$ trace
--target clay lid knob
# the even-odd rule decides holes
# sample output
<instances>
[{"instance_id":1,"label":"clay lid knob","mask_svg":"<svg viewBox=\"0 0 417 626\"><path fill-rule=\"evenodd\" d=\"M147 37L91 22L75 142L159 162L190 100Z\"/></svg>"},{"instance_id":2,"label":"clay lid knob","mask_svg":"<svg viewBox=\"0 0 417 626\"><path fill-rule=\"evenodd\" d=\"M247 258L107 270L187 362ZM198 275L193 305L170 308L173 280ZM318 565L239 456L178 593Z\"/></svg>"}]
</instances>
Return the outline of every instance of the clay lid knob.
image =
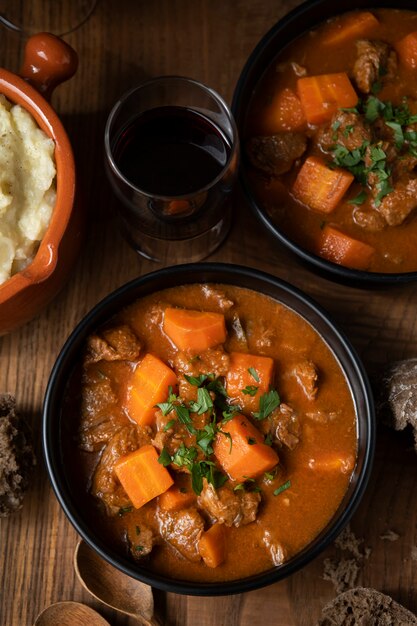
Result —
<instances>
[{"instance_id":1,"label":"clay lid knob","mask_svg":"<svg viewBox=\"0 0 417 626\"><path fill-rule=\"evenodd\" d=\"M47 99L49 99L55 87L73 76L78 66L78 57L76 52L68 44L58 37L49 33L38 33L28 39L25 48L24 61L20 73L23 77L35 87Z\"/></svg>"}]
</instances>

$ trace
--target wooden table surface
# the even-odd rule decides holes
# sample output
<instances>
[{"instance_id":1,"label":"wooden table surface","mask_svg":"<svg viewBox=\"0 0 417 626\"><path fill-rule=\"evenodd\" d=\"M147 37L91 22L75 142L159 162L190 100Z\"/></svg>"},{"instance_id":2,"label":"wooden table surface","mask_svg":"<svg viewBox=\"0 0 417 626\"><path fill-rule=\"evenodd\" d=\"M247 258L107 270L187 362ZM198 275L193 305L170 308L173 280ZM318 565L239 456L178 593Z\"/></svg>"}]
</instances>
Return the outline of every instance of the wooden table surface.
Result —
<instances>
[{"instance_id":1,"label":"wooden table surface","mask_svg":"<svg viewBox=\"0 0 417 626\"><path fill-rule=\"evenodd\" d=\"M262 35L298 1L280 0L101 0L91 18L80 28L64 38L78 51L80 62L77 74L54 93L53 102L67 129L76 153L80 183L84 189L87 229L84 247L67 286L37 319L0 340L0 390L15 394L19 408L33 427L38 462L32 486L21 511L10 518L0 520L0 624L4 626L24 626L32 624L37 614L51 603L64 600L80 600L99 610L114 626L134 623L94 601L82 588L74 574L72 560L77 535L60 508L50 486L43 463L41 448L41 406L50 370L62 344L75 324L105 295L128 280L160 267L137 256L128 246L116 229L115 204L103 168L103 133L106 117L113 103L124 91L146 78L166 74L186 75L201 80L218 91L229 103L243 63ZM264 270L295 284L323 305L348 335L371 376L392 361L417 355L417 285L369 292L339 285L318 277L300 265L278 245L252 215L243 197L237 192L233 230L224 245L207 260L237 263ZM360 559L356 583L378 588L417 613L417 464L411 433L394 433L381 426L378 432L376 459L369 487L350 527L371 551L369 557ZM305 569L289 579L260 590L234 597L200 598L155 593L156 609L162 623L172 626L262 625L290 626L313 625L322 605L336 594L332 583L323 579L325 558L352 555L332 546ZM22 59L24 39L0 26L0 65L17 72ZM59 23L61 2L31 0L32 10L42 11L46 28Z\"/></svg>"}]
</instances>

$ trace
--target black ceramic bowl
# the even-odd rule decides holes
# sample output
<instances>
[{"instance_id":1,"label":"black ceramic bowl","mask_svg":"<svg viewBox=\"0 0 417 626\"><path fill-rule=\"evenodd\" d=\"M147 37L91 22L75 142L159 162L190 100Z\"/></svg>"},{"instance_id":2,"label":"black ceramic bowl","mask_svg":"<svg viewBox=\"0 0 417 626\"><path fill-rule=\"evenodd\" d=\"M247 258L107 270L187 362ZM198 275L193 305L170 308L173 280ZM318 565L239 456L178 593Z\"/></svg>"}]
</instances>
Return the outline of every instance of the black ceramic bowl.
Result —
<instances>
[{"instance_id":1,"label":"black ceramic bowl","mask_svg":"<svg viewBox=\"0 0 417 626\"><path fill-rule=\"evenodd\" d=\"M302 34L317 26L331 17L356 9L390 8L416 10L416 0L308 0L286 15L267 32L254 49L247 61L238 80L233 97L232 108L240 136L244 136L247 115L253 94L262 77L280 51ZM244 191L255 214L275 238L311 269L327 278L340 282L363 287L372 285L374 287L412 282L417 280L417 271L404 273L378 273L351 269L328 261L303 248L289 238L279 229L263 206L256 199L242 163L240 174L240 178Z\"/></svg>"},{"instance_id":2,"label":"black ceramic bowl","mask_svg":"<svg viewBox=\"0 0 417 626\"><path fill-rule=\"evenodd\" d=\"M244 592L267 585L286 577L305 565L321 552L340 532L352 516L365 489L370 472L373 455L375 430L373 400L366 374L352 347L323 310L309 298L290 285L272 276L244 267L220 264L187 264L160 270L137 279L116 290L96 306L77 326L66 342L52 371L46 393L43 415L43 445L47 468L56 496L70 521L81 536L104 559L130 576L160 589L192 595L221 595ZM62 402L67 382L80 355L86 338L90 333L122 308L143 296L165 288L185 284L206 282L225 283L248 288L270 296L296 312L318 331L338 360L349 384L357 414L358 434L358 450L357 463L347 492L333 518L312 543L284 564L248 578L222 583L196 583L172 579L152 573L110 548L99 534L97 526L87 522L85 510L81 507L63 460L63 447L62 434L65 429L62 423Z\"/></svg>"}]
</instances>

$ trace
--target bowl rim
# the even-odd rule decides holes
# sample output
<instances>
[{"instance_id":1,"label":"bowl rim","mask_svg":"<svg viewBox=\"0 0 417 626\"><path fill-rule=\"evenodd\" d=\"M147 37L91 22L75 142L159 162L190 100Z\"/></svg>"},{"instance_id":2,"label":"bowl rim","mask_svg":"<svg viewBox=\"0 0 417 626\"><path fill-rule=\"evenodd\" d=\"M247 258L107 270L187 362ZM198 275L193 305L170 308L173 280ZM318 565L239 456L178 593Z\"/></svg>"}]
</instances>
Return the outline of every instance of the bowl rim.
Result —
<instances>
[{"instance_id":1,"label":"bowl rim","mask_svg":"<svg viewBox=\"0 0 417 626\"><path fill-rule=\"evenodd\" d=\"M54 153L56 172L56 199L50 222L32 262L25 268L0 284L0 305L32 285L44 281L51 275L55 268L58 260L60 244L70 220L74 204L76 184L74 154L68 136L60 119L52 107L39 92L21 77L3 68L0 68L0 91L8 100L25 108L33 117L38 125L54 142L55 146Z\"/></svg>"},{"instance_id":2,"label":"bowl rim","mask_svg":"<svg viewBox=\"0 0 417 626\"><path fill-rule=\"evenodd\" d=\"M356 352L344 334L335 324L327 312L306 294L286 281L261 271L246 266L218 263L190 263L160 269L132 280L109 294L95 306L77 325L67 339L59 354L51 372L44 399L42 419L42 441L45 464L55 494L68 519L87 544L109 563L131 577L162 590L188 595L211 596L227 595L249 591L271 584L287 577L314 559L341 531L351 518L362 497L368 482L373 460L375 444L375 413L372 392L366 372ZM326 331L331 336L324 339L345 373L357 414L358 439L357 476L352 480L342 501L333 517L313 541L286 563L249 577L231 581L202 583L173 579L146 570L106 546L103 540L91 533L81 513L76 509L64 472L60 471L60 446L55 444L60 429L59 408L65 385L86 335L129 303L143 296L171 286L206 282L237 285L257 290L254 284L259 285L258 291L274 297L271 292L276 291L275 299L281 303L279 294L285 294L293 304L283 303L315 327L315 321L323 324ZM341 350L337 355L330 344L330 340ZM294 302L304 310L304 314L295 308ZM351 368L349 378L346 368ZM307 310L312 319L306 317Z\"/></svg>"},{"instance_id":3,"label":"bowl rim","mask_svg":"<svg viewBox=\"0 0 417 626\"><path fill-rule=\"evenodd\" d=\"M417 11L414 0L337 0L306 0L279 19L261 38L251 52L241 71L233 93L231 109L240 133L245 122L241 115L246 112L255 88L251 87L251 93L246 96L245 91L256 66L270 46L290 27L297 23L302 27L298 34L282 44L276 46L274 53L258 75L257 84L282 49L292 41L309 30L318 26L327 19L347 12L362 9L393 8ZM417 280L417 271L386 273L352 269L329 261L303 248L282 232L252 193L250 184L243 167L243 158L239 170L239 179L246 197L253 212L270 233L277 238L280 243L303 261L311 269L317 269L324 277L360 287L372 284L376 286L400 285ZM243 97L247 98L243 112L242 101Z\"/></svg>"}]
</instances>

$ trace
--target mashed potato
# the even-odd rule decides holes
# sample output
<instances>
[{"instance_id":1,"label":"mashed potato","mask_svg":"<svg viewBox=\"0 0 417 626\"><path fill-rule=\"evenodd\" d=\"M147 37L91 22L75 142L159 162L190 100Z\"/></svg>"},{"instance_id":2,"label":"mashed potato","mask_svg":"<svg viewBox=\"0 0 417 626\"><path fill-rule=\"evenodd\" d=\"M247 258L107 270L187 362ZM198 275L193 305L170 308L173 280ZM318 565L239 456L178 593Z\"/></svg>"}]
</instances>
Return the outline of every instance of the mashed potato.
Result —
<instances>
[{"instance_id":1,"label":"mashed potato","mask_svg":"<svg viewBox=\"0 0 417 626\"><path fill-rule=\"evenodd\" d=\"M55 181L54 142L37 125L32 115L19 105L14 105L0 94L0 284L22 269L32 261L42 238L49 224L56 198Z\"/></svg>"}]
</instances>

